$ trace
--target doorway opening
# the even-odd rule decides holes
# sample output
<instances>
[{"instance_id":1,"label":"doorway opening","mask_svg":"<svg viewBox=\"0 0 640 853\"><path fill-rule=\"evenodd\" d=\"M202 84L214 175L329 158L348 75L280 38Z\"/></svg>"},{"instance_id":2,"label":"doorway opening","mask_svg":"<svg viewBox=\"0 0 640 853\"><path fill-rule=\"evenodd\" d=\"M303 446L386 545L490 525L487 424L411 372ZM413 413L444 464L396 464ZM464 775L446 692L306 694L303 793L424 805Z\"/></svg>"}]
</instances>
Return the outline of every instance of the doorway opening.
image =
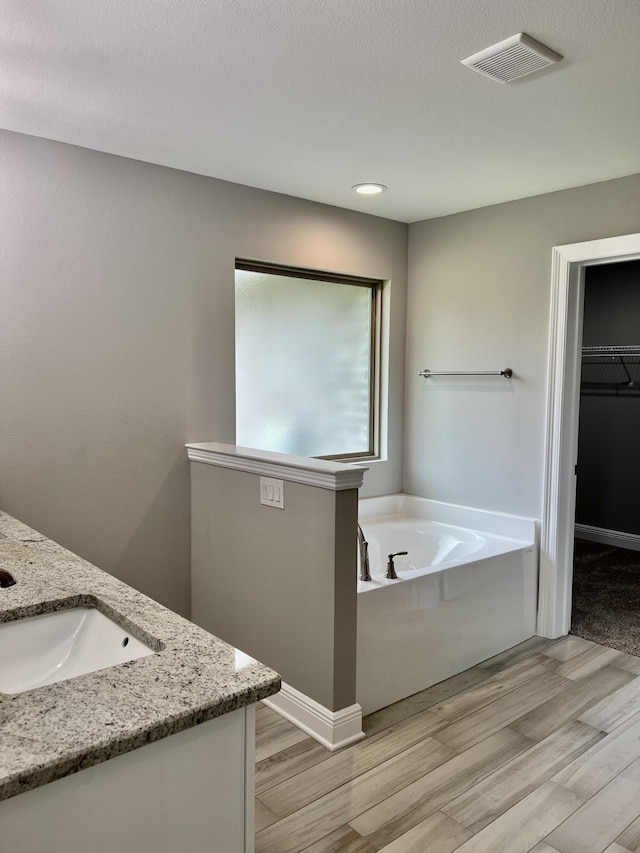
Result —
<instances>
[{"instance_id":1,"label":"doorway opening","mask_svg":"<svg viewBox=\"0 0 640 853\"><path fill-rule=\"evenodd\" d=\"M640 259L586 267L582 329L580 401L578 434L575 533L573 565L571 633L587 640L635 655L640 655L640 456L635 450L640 432Z\"/></svg>"},{"instance_id":2,"label":"doorway opening","mask_svg":"<svg viewBox=\"0 0 640 853\"><path fill-rule=\"evenodd\" d=\"M552 266L545 465L544 502L541 530L539 603L537 632L540 636L556 638L567 634L570 630L572 596L579 402L585 271L590 266L640 259L640 233L555 247L552 251Z\"/></svg>"}]
</instances>

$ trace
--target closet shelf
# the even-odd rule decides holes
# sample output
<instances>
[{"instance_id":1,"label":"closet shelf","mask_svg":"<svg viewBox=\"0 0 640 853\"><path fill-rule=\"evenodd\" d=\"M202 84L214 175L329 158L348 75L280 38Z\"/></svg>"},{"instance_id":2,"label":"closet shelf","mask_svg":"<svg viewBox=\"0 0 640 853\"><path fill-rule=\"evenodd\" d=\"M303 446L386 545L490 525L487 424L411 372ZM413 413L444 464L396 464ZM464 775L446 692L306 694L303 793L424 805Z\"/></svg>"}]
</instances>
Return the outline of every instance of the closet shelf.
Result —
<instances>
[{"instance_id":1,"label":"closet shelf","mask_svg":"<svg viewBox=\"0 0 640 853\"><path fill-rule=\"evenodd\" d=\"M640 345L628 346L614 346L582 347L582 355L581 392L610 394L614 393L640 393Z\"/></svg>"}]
</instances>

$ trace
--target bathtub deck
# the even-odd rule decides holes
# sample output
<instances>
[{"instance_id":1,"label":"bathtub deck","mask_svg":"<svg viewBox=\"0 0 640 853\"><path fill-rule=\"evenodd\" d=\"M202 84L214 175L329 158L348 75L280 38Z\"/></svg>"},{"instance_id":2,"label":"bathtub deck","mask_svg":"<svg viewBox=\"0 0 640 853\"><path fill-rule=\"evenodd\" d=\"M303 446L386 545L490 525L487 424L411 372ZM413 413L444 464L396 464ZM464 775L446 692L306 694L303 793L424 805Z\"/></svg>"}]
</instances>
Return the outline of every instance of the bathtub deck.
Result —
<instances>
[{"instance_id":1,"label":"bathtub deck","mask_svg":"<svg viewBox=\"0 0 640 853\"><path fill-rule=\"evenodd\" d=\"M332 754L263 705L257 712L256 765L256 853L452 853L634 853L640 850L640 659L572 636L555 642L536 638L364 719L366 740Z\"/></svg>"}]
</instances>

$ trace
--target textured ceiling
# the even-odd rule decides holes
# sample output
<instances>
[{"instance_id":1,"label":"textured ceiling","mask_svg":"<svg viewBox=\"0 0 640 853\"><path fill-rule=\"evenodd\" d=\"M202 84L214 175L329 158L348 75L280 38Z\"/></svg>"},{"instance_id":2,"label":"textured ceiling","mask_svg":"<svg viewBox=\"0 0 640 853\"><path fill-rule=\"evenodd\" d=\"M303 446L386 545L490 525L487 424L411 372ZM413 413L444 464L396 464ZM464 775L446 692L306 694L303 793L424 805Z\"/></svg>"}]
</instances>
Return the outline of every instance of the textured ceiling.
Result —
<instances>
[{"instance_id":1,"label":"textured ceiling","mask_svg":"<svg viewBox=\"0 0 640 853\"><path fill-rule=\"evenodd\" d=\"M408 222L517 198L640 172L640 0L483 0L204 0L0 0L0 127ZM499 84L465 68L459 60L522 30L565 56L560 64L511 84ZM390 190L379 197L358 198L349 187L364 180L386 183Z\"/></svg>"}]
</instances>

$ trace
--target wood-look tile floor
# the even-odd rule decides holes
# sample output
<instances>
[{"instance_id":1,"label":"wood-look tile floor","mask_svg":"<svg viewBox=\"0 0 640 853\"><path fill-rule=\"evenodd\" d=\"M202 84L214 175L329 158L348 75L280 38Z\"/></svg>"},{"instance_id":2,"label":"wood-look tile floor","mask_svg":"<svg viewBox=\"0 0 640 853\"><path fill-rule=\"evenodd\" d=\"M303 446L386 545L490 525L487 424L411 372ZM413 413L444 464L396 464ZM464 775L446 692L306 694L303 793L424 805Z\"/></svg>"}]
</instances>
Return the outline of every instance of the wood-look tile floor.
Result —
<instances>
[{"instance_id":1,"label":"wood-look tile floor","mask_svg":"<svg viewBox=\"0 0 640 853\"><path fill-rule=\"evenodd\" d=\"M367 739L332 754L267 707L258 705L256 743L256 853L452 853L640 853L640 659L570 635L558 642L534 638L467 671L367 717L364 722Z\"/></svg>"}]
</instances>

